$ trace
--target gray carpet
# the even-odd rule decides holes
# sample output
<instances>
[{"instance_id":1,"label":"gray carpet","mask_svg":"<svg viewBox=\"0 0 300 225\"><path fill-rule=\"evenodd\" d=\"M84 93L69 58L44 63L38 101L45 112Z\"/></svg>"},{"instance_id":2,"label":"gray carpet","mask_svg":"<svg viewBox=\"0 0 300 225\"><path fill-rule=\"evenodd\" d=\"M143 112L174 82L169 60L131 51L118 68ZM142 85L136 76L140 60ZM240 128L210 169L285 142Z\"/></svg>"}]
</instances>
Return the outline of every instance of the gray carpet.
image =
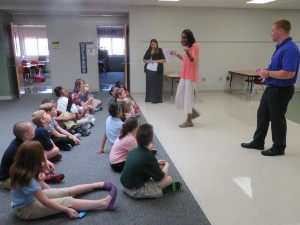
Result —
<instances>
[{"instance_id":1,"label":"gray carpet","mask_svg":"<svg viewBox=\"0 0 300 225\"><path fill-rule=\"evenodd\" d=\"M118 189L118 196L115 204L116 210L109 212L102 210L88 212L87 216L81 219L71 219L65 214L60 214L34 221L21 221L15 217L10 206L10 191L0 190L0 225L25 224L41 224L45 225L60 224L101 224L110 225L152 224L157 225L161 224L166 225L210 225L208 220L186 185L184 184L182 190L175 192L166 193L163 198L148 200L135 200L130 198L122 192L122 187L119 181L120 174L113 172L110 167L108 159L110 147L106 143L105 153L101 155L96 155L95 152L100 145L104 130L105 119L108 115L107 106L108 93L96 93L95 97L102 100L104 107L103 111L97 112L95 116L97 120L95 125L91 130L92 134L88 137L82 137L80 146L76 146L69 152L62 152L63 157L61 162L56 163L56 171L64 173L66 175L65 179L62 183L50 185L53 187L66 187L81 183L89 183L97 181L109 181L117 185ZM54 94L30 94L23 95L21 100L17 99L9 101L1 101L0 118L1 118L0 127L1 131L0 148L0 157L13 138L12 129L14 123L20 121L30 121L32 112L36 110L43 98L52 98L56 100ZM78 198L98 199L106 196L109 192L100 190L80 196ZM171 160L155 136L155 147L158 151L157 158ZM174 166L170 167L170 175L176 180L183 180ZM142 115L141 120L142 123L146 121Z\"/></svg>"}]
</instances>

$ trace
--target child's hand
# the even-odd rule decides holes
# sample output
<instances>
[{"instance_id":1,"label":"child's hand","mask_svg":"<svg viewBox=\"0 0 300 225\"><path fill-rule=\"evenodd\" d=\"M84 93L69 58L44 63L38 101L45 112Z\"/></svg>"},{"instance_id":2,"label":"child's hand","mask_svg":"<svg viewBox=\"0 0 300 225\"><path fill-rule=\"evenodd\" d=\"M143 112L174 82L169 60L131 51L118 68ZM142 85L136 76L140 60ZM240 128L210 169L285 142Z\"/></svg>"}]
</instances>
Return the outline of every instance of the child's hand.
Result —
<instances>
[{"instance_id":1,"label":"child's hand","mask_svg":"<svg viewBox=\"0 0 300 225\"><path fill-rule=\"evenodd\" d=\"M40 173L39 176L39 180L44 181L46 177L45 173Z\"/></svg>"},{"instance_id":2,"label":"child's hand","mask_svg":"<svg viewBox=\"0 0 300 225\"><path fill-rule=\"evenodd\" d=\"M164 166L166 164L166 160L158 160L159 165Z\"/></svg>"},{"instance_id":3,"label":"child's hand","mask_svg":"<svg viewBox=\"0 0 300 225\"><path fill-rule=\"evenodd\" d=\"M96 151L96 154L101 154L105 151L104 150L101 146L100 149Z\"/></svg>"},{"instance_id":4,"label":"child's hand","mask_svg":"<svg viewBox=\"0 0 300 225\"><path fill-rule=\"evenodd\" d=\"M89 105L92 104L93 100L93 98L89 98L87 101L88 106Z\"/></svg>"},{"instance_id":5,"label":"child's hand","mask_svg":"<svg viewBox=\"0 0 300 225\"><path fill-rule=\"evenodd\" d=\"M67 214L68 214L70 218L78 218L78 212L75 210L71 208L68 208L67 210Z\"/></svg>"}]
</instances>

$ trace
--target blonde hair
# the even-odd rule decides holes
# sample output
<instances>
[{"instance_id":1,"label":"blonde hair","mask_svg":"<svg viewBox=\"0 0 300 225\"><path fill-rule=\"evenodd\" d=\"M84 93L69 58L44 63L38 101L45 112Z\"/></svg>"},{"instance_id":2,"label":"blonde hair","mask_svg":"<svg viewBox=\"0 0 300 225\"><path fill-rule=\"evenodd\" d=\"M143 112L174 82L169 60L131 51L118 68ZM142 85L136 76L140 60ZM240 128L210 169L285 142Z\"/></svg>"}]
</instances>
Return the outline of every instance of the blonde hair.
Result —
<instances>
[{"instance_id":1,"label":"blonde hair","mask_svg":"<svg viewBox=\"0 0 300 225\"><path fill-rule=\"evenodd\" d=\"M32 115L32 122L37 126L42 126L42 124L41 120L46 112L45 110L39 110L35 111Z\"/></svg>"},{"instance_id":2,"label":"blonde hair","mask_svg":"<svg viewBox=\"0 0 300 225\"><path fill-rule=\"evenodd\" d=\"M43 110L47 112L53 111L51 110L55 107L53 103L47 102L49 103L45 103L39 106L39 110Z\"/></svg>"},{"instance_id":3,"label":"blonde hair","mask_svg":"<svg viewBox=\"0 0 300 225\"><path fill-rule=\"evenodd\" d=\"M90 85L86 82L82 82L84 83L80 86L80 88L79 92L83 94L84 95L88 95L89 91L85 93L84 90L85 87Z\"/></svg>"}]
</instances>

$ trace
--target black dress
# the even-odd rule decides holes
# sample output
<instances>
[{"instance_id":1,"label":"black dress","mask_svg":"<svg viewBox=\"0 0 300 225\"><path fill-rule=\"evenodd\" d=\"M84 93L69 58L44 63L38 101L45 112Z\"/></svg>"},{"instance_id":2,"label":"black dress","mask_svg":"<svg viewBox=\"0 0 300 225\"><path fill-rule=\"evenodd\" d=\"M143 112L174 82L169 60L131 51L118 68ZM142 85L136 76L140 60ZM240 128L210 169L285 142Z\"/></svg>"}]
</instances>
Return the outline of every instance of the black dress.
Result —
<instances>
[{"instance_id":1,"label":"black dress","mask_svg":"<svg viewBox=\"0 0 300 225\"><path fill-rule=\"evenodd\" d=\"M147 69L147 62L144 67L144 71L146 74L146 93L145 102L158 103L162 103L162 99L163 81L163 73L164 69L163 67L163 63L158 63L157 71L151 71ZM154 60L158 60L165 59L165 57L161 48L158 48L153 55L148 49L144 56L144 60L150 60L150 59Z\"/></svg>"}]
</instances>

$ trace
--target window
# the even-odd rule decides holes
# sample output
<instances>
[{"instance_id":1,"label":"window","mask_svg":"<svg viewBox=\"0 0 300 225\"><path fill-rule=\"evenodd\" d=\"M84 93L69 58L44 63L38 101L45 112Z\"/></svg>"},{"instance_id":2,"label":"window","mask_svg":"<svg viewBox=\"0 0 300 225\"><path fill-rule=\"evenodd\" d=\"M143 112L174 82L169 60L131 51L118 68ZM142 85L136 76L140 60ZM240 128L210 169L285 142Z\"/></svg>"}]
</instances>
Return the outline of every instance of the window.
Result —
<instances>
[{"instance_id":1,"label":"window","mask_svg":"<svg viewBox=\"0 0 300 225\"><path fill-rule=\"evenodd\" d=\"M107 50L109 55L124 55L125 53L125 51L124 38L114 38L106 37L104 38L100 38L99 41L99 48L101 49L105 49Z\"/></svg>"},{"instance_id":2,"label":"window","mask_svg":"<svg viewBox=\"0 0 300 225\"><path fill-rule=\"evenodd\" d=\"M46 38L30 37L26 37L24 41L25 45L25 54L28 56L48 55L49 55L48 44L48 39Z\"/></svg>"}]
</instances>

